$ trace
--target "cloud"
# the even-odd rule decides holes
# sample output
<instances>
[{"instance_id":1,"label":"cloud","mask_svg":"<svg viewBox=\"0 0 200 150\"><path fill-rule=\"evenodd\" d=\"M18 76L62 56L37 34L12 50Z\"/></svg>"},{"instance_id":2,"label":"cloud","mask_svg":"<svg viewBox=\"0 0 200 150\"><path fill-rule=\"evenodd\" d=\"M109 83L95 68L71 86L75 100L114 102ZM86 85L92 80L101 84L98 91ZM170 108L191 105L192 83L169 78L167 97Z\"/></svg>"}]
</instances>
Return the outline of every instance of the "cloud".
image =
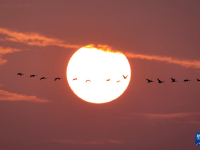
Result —
<instances>
[{"instance_id":1,"label":"cloud","mask_svg":"<svg viewBox=\"0 0 200 150\"><path fill-rule=\"evenodd\" d=\"M77 49L83 46L78 45L75 45L67 44L63 41L55 38L49 38L44 36L37 33L24 33L8 30L9 29L0 28L0 34L6 35L7 36L2 39L0 39L2 41L8 41L24 43L31 46L38 46L42 47L54 45L55 46L63 47L68 48L75 48ZM156 55L148 55L129 53L125 53L125 55L129 58L135 58L142 59L160 61L175 64L180 65L187 68L191 67L192 68L200 68L200 61L194 60L195 61L186 60L182 60L171 57L160 56ZM118 53L122 53L123 52L113 50L107 45L98 45L97 48L105 51ZM6 63L6 60L2 59L0 60L0 64ZM86 47L94 48L94 45L92 44L88 45Z\"/></svg>"},{"instance_id":2,"label":"cloud","mask_svg":"<svg viewBox=\"0 0 200 150\"><path fill-rule=\"evenodd\" d=\"M22 51L20 49L10 48L11 47L4 48L0 46L0 56L5 54L17 52Z\"/></svg>"},{"instance_id":3,"label":"cloud","mask_svg":"<svg viewBox=\"0 0 200 150\"><path fill-rule=\"evenodd\" d=\"M128 53L124 53L126 57L131 58L136 58L140 59L153 60L165 62L175 64L180 65L187 68L191 67L194 68L200 68L200 61L196 61L182 60L170 57L159 56L155 55L146 55L140 54ZM110 46L106 45L98 45L96 46L92 44L85 46L87 48L102 50L106 52L111 52L115 53L124 54L121 52L116 50L112 50L112 48Z\"/></svg>"},{"instance_id":4,"label":"cloud","mask_svg":"<svg viewBox=\"0 0 200 150\"><path fill-rule=\"evenodd\" d=\"M68 48L80 48L80 46L76 45L72 45L64 43L63 41L58 39L52 38L48 38L37 33L24 33L8 30L9 29L0 28L0 34L3 34L7 36L3 40L11 41L14 42L18 42L25 43L25 44L33 46L34 45L43 47L46 46L54 45L56 46Z\"/></svg>"},{"instance_id":5,"label":"cloud","mask_svg":"<svg viewBox=\"0 0 200 150\"><path fill-rule=\"evenodd\" d=\"M187 121L187 123L193 124L200 125L200 121Z\"/></svg>"},{"instance_id":6,"label":"cloud","mask_svg":"<svg viewBox=\"0 0 200 150\"><path fill-rule=\"evenodd\" d=\"M175 113L161 114L148 113L142 114L137 114L137 115L153 119L159 119L174 118L179 118L192 116L196 115L200 115L200 112L193 112L191 113Z\"/></svg>"},{"instance_id":7,"label":"cloud","mask_svg":"<svg viewBox=\"0 0 200 150\"><path fill-rule=\"evenodd\" d=\"M199 126L200 124L199 115L200 117L200 112L187 112L185 113L130 113L126 116L118 117L121 119L125 120L130 124L135 124L145 126L155 126L160 125L177 124L190 124L195 126ZM138 120L136 121L132 122L133 120Z\"/></svg>"},{"instance_id":8,"label":"cloud","mask_svg":"<svg viewBox=\"0 0 200 150\"><path fill-rule=\"evenodd\" d=\"M96 145L111 144L124 144L124 141L119 140L115 140L108 139L104 140L97 140L89 141L75 140L53 140L51 141L61 143L70 144L76 144L91 145Z\"/></svg>"},{"instance_id":9,"label":"cloud","mask_svg":"<svg viewBox=\"0 0 200 150\"><path fill-rule=\"evenodd\" d=\"M35 96L29 96L15 93L11 93L7 91L1 90L0 91L0 100L9 101L25 101L40 102L48 102L48 100L38 98Z\"/></svg>"},{"instance_id":10,"label":"cloud","mask_svg":"<svg viewBox=\"0 0 200 150\"><path fill-rule=\"evenodd\" d=\"M2 65L8 62L6 61L8 60L3 59L0 58L0 65Z\"/></svg>"},{"instance_id":11,"label":"cloud","mask_svg":"<svg viewBox=\"0 0 200 150\"><path fill-rule=\"evenodd\" d=\"M165 62L175 64L180 65L187 68L191 67L194 68L200 68L200 61L193 60L195 61L184 60L176 59L171 57L167 57L154 55L147 55L139 54L129 53L125 53L125 55L129 58L136 58L140 59L153 60Z\"/></svg>"},{"instance_id":12,"label":"cloud","mask_svg":"<svg viewBox=\"0 0 200 150\"><path fill-rule=\"evenodd\" d=\"M117 140L107 140L108 143L117 144L123 144L124 142L125 141Z\"/></svg>"},{"instance_id":13,"label":"cloud","mask_svg":"<svg viewBox=\"0 0 200 150\"><path fill-rule=\"evenodd\" d=\"M18 52L22 50L18 49L12 48L9 47L5 48L0 46L0 61L0 65L4 64L8 61L6 60L1 58L3 55L10 53Z\"/></svg>"}]
</instances>

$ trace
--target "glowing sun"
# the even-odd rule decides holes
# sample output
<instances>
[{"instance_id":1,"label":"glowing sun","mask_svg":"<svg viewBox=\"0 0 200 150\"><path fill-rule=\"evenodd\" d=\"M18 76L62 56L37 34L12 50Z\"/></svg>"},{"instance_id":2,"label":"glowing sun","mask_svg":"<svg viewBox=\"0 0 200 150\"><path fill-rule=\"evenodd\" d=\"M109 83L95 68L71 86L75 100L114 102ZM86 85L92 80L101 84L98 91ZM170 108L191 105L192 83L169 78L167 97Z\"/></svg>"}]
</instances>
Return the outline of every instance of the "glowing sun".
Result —
<instances>
[{"instance_id":1,"label":"glowing sun","mask_svg":"<svg viewBox=\"0 0 200 150\"><path fill-rule=\"evenodd\" d=\"M100 45L96 48L92 45L88 45L90 46L83 47L76 51L71 58L68 64L66 74L69 85L73 92L80 98L88 102L95 103L104 103L109 102L119 97L127 88L130 81L131 73L130 65L125 55L121 53L117 52L112 52L109 47Z\"/></svg>"}]
</instances>

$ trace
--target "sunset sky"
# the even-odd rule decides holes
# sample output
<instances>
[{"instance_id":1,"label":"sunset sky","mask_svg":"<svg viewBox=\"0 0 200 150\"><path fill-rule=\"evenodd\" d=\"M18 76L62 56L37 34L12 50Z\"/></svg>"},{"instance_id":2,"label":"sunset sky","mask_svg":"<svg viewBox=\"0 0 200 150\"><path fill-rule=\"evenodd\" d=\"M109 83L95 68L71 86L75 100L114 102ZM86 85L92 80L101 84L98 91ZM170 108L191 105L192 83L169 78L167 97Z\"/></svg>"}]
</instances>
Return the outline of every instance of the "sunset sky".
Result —
<instances>
[{"instance_id":1,"label":"sunset sky","mask_svg":"<svg viewBox=\"0 0 200 150\"><path fill-rule=\"evenodd\" d=\"M0 7L0 123L0 150L123 150L156 150L195 150L200 148L195 145L195 134L200 131L200 82L196 82L200 75L200 9L199 11L200 1L194 0L68 0L0 0ZM80 48L90 44L99 45L106 45L125 54L131 66L131 79L127 90L118 98L112 102L101 104L94 104L83 101L73 93L67 82L66 73L67 65L72 55ZM157 77L166 82L162 84L157 84ZM156 82L148 84L146 78L154 80ZM39 77L47 76L47 80L40 81ZM171 78L177 79L178 83L171 83ZM17 72L23 72L25 76L17 76ZM54 81L54 77L62 77L60 81ZM39 76L30 79L31 73ZM184 79L191 79L188 83L183 82Z\"/></svg>"}]
</instances>

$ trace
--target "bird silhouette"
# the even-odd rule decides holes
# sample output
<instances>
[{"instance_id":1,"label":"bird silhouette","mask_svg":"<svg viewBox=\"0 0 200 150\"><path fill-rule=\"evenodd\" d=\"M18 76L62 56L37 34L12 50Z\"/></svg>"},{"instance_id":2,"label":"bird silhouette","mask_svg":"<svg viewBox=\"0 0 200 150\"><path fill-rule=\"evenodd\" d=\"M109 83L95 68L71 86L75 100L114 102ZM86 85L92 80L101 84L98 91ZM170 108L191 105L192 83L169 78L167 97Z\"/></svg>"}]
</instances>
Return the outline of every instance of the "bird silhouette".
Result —
<instances>
[{"instance_id":1,"label":"bird silhouette","mask_svg":"<svg viewBox=\"0 0 200 150\"><path fill-rule=\"evenodd\" d=\"M161 80L157 78L159 84L160 83L164 83L164 81L161 81Z\"/></svg>"},{"instance_id":2,"label":"bird silhouette","mask_svg":"<svg viewBox=\"0 0 200 150\"><path fill-rule=\"evenodd\" d=\"M48 79L44 77L43 77L41 79L40 77L40 81L42 79Z\"/></svg>"},{"instance_id":3,"label":"bird silhouette","mask_svg":"<svg viewBox=\"0 0 200 150\"><path fill-rule=\"evenodd\" d=\"M126 79L128 75L126 76L123 75L124 79Z\"/></svg>"},{"instance_id":4,"label":"bird silhouette","mask_svg":"<svg viewBox=\"0 0 200 150\"><path fill-rule=\"evenodd\" d=\"M191 81L191 80L186 79L182 82L186 82Z\"/></svg>"},{"instance_id":5,"label":"bird silhouette","mask_svg":"<svg viewBox=\"0 0 200 150\"><path fill-rule=\"evenodd\" d=\"M200 79L197 79L197 81L200 81Z\"/></svg>"},{"instance_id":6,"label":"bird silhouette","mask_svg":"<svg viewBox=\"0 0 200 150\"><path fill-rule=\"evenodd\" d=\"M117 83L121 81L119 80L118 80Z\"/></svg>"},{"instance_id":7,"label":"bird silhouette","mask_svg":"<svg viewBox=\"0 0 200 150\"><path fill-rule=\"evenodd\" d=\"M154 82L154 81L147 79L145 79L149 82L146 83L149 83Z\"/></svg>"},{"instance_id":8,"label":"bird silhouette","mask_svg":"<svg viewBox=\"0 0 200 150\"><path fill-rule=\"evenodd\" d=\"M178 82L176 79L172 78L171 77L172 82Z\"/></svg>"},{"instance_id":9,"label":"bird silhouette","mask_svg":"<svg viewBox=\"0 0 200 150\"><path fill-rule=\"evenodd\" d=\"M75 80L77 80L77 78L72 79Z\"/></svg>"},{"instance_id":10,"label":"bird silhouette","mask_svg":"<svg viewBox=\"0 0 200 150\"><path fill-rule=\"evenodd\" d=\"M86 80L86 82L92 82L90 80Z\"/></svg>"},{"instance_id":11,"label":"bird silhouette","mask_svg":"<svg viewBox=\"0 0 200 150\"><path fill-rule=\"evenodd\" d=\"M62 78L58 78L58 77L54 79L54 81L59 80Z\"/></svg>"},{"instance_id":12,"label":"bird silhouette","mask_svg":"<svg viewBox=\"0 0 200 150\"><path fill-rule=\"evenodd\" d=\"M21 76L25 74L20 73L16 74L19 75Z\"/></svg>"},{"instance_id":13,"label":"bird silhouette","mask_svg":"<svg viewBox=\"0 0 200 150\"><path fill-rule=\"evenodd\" d=\"M32 74L34 75L30 75L30 79L32 77L38 76L36 75Z\"/></svg>"},{"instance_id":14,"label":"bird silhouette","mask_svg":"<svg viewBox=\"0 0 200 150\"><path fill-rule=\"evenodd\" d=\"M108 81L110 81L110 79L105 80Z\"/></svg>"}]
</instances>

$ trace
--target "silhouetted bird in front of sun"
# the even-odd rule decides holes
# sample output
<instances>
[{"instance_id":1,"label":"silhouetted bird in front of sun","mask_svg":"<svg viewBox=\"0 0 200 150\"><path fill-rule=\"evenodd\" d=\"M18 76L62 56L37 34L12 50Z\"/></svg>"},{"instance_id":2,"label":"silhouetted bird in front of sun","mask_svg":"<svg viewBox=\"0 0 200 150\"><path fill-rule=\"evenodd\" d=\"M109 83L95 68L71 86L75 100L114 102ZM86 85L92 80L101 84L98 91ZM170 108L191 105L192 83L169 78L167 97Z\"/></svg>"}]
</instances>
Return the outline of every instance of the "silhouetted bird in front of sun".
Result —
<instances>
[{"instance_id":1,"label":"silhouetted bird in front of sun","mask_svg":"<svg viewBox=\"0 0 200 150\"><path fill-rule=\"evenodd\" d=\"M58 78L58 77L54 79L54 81L59 80L62 78Z\"/></svg>"},{"instance_id":2,"label":"silhouetted bird in front of sun","mask_svg":"<svg viewBox=\"0 0 200 150\"><path fill-rule=\"evenodd\" d=\"M86 80L86 82L92 82L90 80Z\"/></svg>"},{"instance_id":3,"label":"silhouetted bird in front of sun","mask_svg":"<svg viewBox=\"0 0 200 150\"><path fill-rule=\"evenodd\" d=\"M123 75L124 79L126 79L128 75L126 76Z\"/></svg>"},{"instance_id":4,"label":"silhouetted bird in front of sun","mask_svg":"<svg viewBox=\"0 0 200 150\"><path fill-rule=\"evenodd\" d=\"M200 81L200 79L197 79L197 81Z\"/></svg>"},{"instance_id":5,"label":"silhouetted bird in front of sun","mask_svg":"<svg viewBox=\"0 0 200 150\"><path fill-rule=\"evenodd\" d=\"M30 79L32 77L38 76L36 75L32 74L34 75L30 75Z\"/></svg>"},{"instance_id":6,"label":"silhouetted bird in front of sun","mask_svg":"<svg viewBox=\"0 0 200 150\"><path fill-rule=\"evenodd\" d=\"M16 74L19 75L21 76L25 74L20 73Z\"/></svg>"},{"instance_id":7,"label":"silhouetted bird in front of sun","mask_svg":"<svg viewBox=\"0 0 200 150\"><path fill-rule=\"evenodd\" d=\"M145 79L149 82L146 83L149 83L154 82L154 81L147 79Z\"/></svg>"},{"instance_id":8,"label":"silhouetted bird in front of sun","mask_svg":"<svg viewBox=\"0 0 200 150\"><path fill-rule=\"evenodd\" d=\"M182 82L186 82L191 81L191 80L186 79Z\"/></svg>"},{"instance_id":9,"label":"silhouetted bird in front of sun","mask_svg":"<svg viewBox=\"0 0 200 150\"><path fill-rule=\"evenodd\" d=\"M171 77L172 82L178 82L176 79L172 78Z\"/></svg>"},{"instance_id":10,"label":"silhouetted bird in front of sun","mask_svg":"<svg viewBox=\"0 0 200 150\"><path fill-rule=\"evenodd\" d=\"M44 77L43 77L41 78L40 79L40 80L44 79L48 79Z\"/></svg>"},{"instance_id":11,"label":"silhouetted bird in front of sun","mask_svg":"<svg viewBox=\"0 0 200 150\"><path fill-rule=\"evenodd\" d=\"M161 80L157 78L159 84L160 83L164 83L164 81L161 81Z\"/></svg>"},{"instance_id":12,"label":"silhouetted bird in front of sun","mask_svg":"<svg viewBox=\"0 0 200 150\"><path fill-rule=\"evenodd\" d=\"M73 81L78 79L76 78L74 78Z\"/></svg>"}]
</instances>

